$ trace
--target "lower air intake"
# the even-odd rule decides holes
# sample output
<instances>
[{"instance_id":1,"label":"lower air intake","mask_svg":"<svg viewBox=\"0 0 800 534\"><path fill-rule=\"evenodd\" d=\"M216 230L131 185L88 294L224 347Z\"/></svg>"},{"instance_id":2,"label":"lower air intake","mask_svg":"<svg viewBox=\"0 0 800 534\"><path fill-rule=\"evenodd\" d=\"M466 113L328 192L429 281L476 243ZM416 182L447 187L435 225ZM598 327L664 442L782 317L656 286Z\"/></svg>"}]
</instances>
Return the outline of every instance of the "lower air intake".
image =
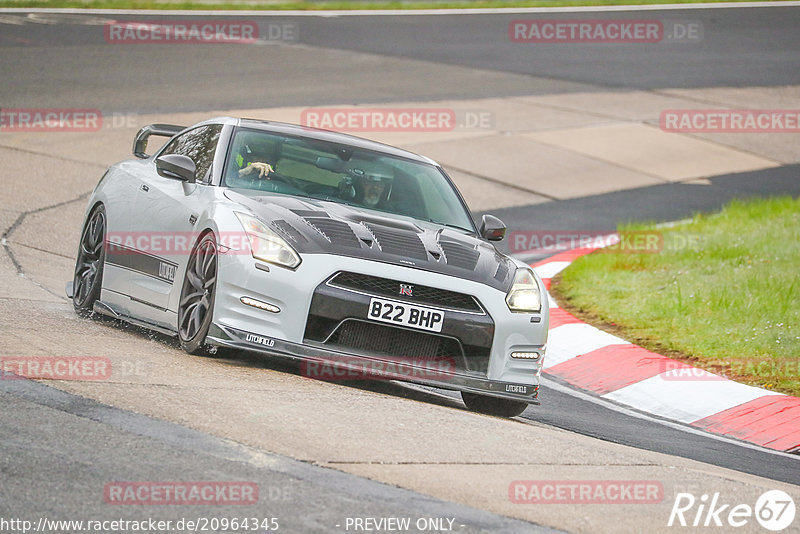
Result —
<instances>
[{"instance_id":1,"label":"lower air intake","mask_svg":"<svg viewBox=\"0 0 800 534\"><path fill-rule=\"evenodd\" d=\"M347 320L342 322L326 343L361 351L392 356L428 360L443 358L454 358L459 363L463 365L463 352L458 341L451 338L355 320Z\"/></svg>"}]
</instances>

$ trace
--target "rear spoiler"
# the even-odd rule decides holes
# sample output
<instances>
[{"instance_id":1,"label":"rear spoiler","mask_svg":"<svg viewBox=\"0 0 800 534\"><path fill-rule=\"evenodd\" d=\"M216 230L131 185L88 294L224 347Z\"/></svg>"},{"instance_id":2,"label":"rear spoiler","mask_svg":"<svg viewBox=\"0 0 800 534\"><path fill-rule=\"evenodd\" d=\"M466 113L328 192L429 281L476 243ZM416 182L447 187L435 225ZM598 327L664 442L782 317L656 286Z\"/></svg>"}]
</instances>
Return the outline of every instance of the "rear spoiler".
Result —
<instances>
[{"instance_id":1,"label":"rear spoiler","mask_svg":"<svg viewBox=\"0 0 800 534\"><path fill-rule=\"evenodd\" d=\"M133 148L133 153L136 157L144 159L150 157L145 153L147 146L148 140L151 135L166 137L173 137L187 127L167 124L151 124L141 128L135 137Z\"/></svg>"}]
</instances>

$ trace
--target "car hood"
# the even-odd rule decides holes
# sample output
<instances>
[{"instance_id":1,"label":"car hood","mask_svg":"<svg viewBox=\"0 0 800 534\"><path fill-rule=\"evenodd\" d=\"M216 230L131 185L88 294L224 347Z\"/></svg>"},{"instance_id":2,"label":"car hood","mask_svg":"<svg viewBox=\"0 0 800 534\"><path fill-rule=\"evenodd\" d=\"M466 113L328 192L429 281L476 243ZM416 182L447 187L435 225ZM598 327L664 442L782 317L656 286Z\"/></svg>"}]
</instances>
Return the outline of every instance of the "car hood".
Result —
<instances>
[{"instance_id":1,"label":"car hood","mask_svg":"<svg viewBox=\"0 0 800 534\"><path fill-rule=\"evenodd\" d=\"M228 199L245 207L266 223L300 253L333 254L407 266L483 283L505 292L510 288L516 265L507 257L498 252L492 245L478 238L445 226L328 201L240 189L229 189L224 192Z\"/></svg>"}]
</instances>

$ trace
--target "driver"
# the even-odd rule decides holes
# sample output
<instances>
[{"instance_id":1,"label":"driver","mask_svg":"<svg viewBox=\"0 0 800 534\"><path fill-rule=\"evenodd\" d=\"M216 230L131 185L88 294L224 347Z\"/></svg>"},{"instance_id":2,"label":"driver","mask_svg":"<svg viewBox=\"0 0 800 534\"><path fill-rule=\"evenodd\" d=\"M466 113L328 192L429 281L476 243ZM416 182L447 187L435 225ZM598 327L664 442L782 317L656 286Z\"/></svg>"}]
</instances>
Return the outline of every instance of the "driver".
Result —
<instances>
[{"instance_id":1,"label":"driver","mask_svg":"<svg viewBox=\"0 0 800 534\"><path fill-rule=\"evenodd\" d=\"M379 169L364 169L360 172L356 171L353 182L356 190L355 200L360 203L369 208L382 207L388 200L391 194L391 190L394 177L391 167L383 167Z\"/></svg>"}]
</instances>

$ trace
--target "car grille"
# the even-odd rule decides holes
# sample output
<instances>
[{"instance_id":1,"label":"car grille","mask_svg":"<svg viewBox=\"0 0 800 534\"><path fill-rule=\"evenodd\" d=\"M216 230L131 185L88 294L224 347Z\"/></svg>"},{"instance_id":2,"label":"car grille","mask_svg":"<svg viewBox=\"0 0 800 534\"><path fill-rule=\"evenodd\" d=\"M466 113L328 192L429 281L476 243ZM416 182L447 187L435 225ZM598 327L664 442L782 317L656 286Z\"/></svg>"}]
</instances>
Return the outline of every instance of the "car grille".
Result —
<instances>
[{"instance_id":1,"label":"car grille","mask_svg":"<svg viewBox=\"0 0 800 534\"><path fill-rule=\"evenodd\" d=\"M370 295L386 297L396 300L404 301L421 305L427 305L475 313L485 313L475 298L469 295L451 291L420 285L412 284L413 296L400 295L400 281L350 272L338 272L329 282L331 286L363 292Z\"/></svg>"},{"instance_id":2,"label":"car grille","mask_svg":"<svg viewBox=\"0 0 800 534\"><path fill-rule=\"evenodd\" d=\"M326 343L350 349L391 356L429 360L445 358L455 358L460 363L459 367L464 367L463 362L464 355L460 343L452 338L385 325L351 319L342 321Z\"/></svg>"}]
</instances>

